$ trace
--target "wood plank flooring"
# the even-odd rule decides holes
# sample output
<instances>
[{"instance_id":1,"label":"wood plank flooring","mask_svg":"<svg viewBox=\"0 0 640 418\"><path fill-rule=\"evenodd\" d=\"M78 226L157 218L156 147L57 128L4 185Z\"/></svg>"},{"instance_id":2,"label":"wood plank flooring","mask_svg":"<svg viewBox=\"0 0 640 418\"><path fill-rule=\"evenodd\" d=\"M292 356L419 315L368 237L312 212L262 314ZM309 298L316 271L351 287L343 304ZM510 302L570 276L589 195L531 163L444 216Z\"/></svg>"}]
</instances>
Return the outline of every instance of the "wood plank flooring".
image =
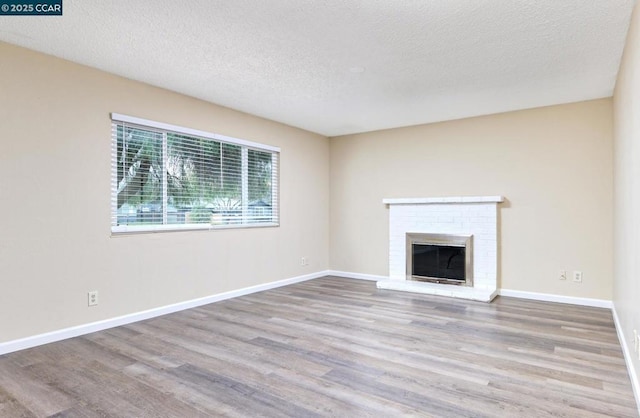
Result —
<instances>
[{"instance_id":1,"label":"wood plank flooring","mask_svg":"<svg viewBox=\"0 0 640 418\"><path fill-rule=\"evenodd\" d=\"M490 304L376 289L374 282L327 277L229 300L0 357L0 417L200 417L221 416L244 417L398 417L638 417L637 409L610 310L500 297Z\"/></svg>"}]
</instances>

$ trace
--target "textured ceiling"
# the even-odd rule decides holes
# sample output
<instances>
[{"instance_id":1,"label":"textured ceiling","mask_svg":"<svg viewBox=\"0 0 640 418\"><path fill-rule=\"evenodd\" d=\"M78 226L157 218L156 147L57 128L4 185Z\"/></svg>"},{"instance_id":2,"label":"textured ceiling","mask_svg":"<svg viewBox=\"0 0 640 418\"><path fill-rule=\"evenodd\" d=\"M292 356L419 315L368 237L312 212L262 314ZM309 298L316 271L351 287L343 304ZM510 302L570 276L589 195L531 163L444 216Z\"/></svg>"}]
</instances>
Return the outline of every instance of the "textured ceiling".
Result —
<instances>
[{"instance_id":1,"label":"textured ceiling","mask_svg":"<svg viewBox=\"0 0 640 418\"><path fill-rule=\"evenodd\" d=\"M112 0L64 0L64 17L0 17L0 40L12 43L287 124L329 136L425 123L610 96L613 90L634 0L219 0Z\"/></svg>"}]
</instances>

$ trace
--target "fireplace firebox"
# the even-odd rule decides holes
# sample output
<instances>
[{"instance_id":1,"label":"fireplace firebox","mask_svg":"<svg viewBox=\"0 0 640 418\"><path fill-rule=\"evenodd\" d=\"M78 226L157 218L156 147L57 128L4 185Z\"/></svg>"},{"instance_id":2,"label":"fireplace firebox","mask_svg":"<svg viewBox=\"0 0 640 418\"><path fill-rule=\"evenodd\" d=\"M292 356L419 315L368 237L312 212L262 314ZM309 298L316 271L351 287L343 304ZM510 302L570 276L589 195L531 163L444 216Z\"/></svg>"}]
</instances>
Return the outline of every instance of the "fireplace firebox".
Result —
<instances>
[{"instance_id":1,"label":"fireplace firebox","mask_svg":"<svg viewBox=\"0 0 640 418\"><path fill-rule=\"evenodd\" d=\"M408 280L467 286L473 286L472 243L472 235L435 234L421 233L406 233L407 263L406 275Z\"/></svg>"}]
</instances>

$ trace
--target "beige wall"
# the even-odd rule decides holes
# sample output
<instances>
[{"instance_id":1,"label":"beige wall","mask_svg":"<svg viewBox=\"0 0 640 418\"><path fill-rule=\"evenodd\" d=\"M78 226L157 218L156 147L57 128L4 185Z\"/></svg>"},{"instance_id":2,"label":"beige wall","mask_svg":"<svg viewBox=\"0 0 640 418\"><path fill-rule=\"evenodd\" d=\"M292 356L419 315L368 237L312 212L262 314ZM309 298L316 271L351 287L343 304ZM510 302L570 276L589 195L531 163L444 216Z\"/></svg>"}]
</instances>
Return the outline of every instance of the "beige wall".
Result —
<instances>
[{"instance_id":1,"label":"beige wall","mask_svg":"<svg viewBox=\"0 0 640 418\"><path fill-rule=\"evenodd\" d=\"M613 297L614 303L626 341L630 353L634 353L633 336L633 329L640 329L640 145L640 6L636 6L633 14L622 63L614 95L614 262L614 276ZM640 363L633 354L632 366L640 376Z\"/></svg>"},{"instance_id":2,"label":"beige wall","mask_svg":"<svg viewBox=\"0 0 640 418\"><path fill-rule=\"evenodd\" d=\"M612 103L610 99L594 101L515 112L455 121L332 138L331 143L331 267L335 270L380 275L388 275L388 210L382 203L382 198L482 195L504 195L509 201L500 208L499 286L508 289L611 300L612 276ZM557 280L560 269L583 271L582 284Z\"/></svg>"},{"instance_id":3,"label":"beige wall","mask_svg":"<svg viewBox=\"0 0 640 418\"><path fill-rule=\"evenodd\" d=\"M0 43L0 220L0 342L6 341L231 290L328 269L329 140L323 137L24 49ZM237 137L281 147L281 226L276 228L167 233L110 237L110 111ZM87 308L88 290L99 290L100 303L97 307ZM300 256L309 257L310 266L300 267Z\"/></svg>"}]
</instances>

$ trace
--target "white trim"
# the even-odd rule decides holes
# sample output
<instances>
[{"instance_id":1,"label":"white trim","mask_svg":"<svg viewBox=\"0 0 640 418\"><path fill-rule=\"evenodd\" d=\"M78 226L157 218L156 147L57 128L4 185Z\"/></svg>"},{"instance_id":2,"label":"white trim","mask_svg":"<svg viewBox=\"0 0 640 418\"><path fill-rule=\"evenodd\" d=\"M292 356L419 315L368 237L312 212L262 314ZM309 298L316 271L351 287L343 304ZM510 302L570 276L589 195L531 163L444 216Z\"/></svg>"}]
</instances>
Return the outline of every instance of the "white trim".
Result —
<instances>
[{"instance_id":1,"label":"white trim","mask_svg":"<svg viewBox=\"0 0 640 418\"><path fill-rule=\"evenodd\" d=\"M0 355L9 353L49 343L83 335L143 320L212 303L228 299L284 286L329 275L327 270L309 274L230 291L156 308L99 321L63 329L7 342L0 343Z\"/></svg>"},{"instance_id":2,"label":"white trim","mask_svg":"<svg viewBox=\"0 0 640 418\"><path fill-rule=\"evenodd\" d=\"M614 305L612 308L613 317L619 341L622 348L625 361L632 386L639 414L640 414L640 381L633 365L633 358L627 344L617 312Z\"/></svg>"},{"instance_id":3,"label":"white trim","mask_svg":"<svg viewBox=\"0 0 640 418\"><path fill-rule=\"evenodd\" d=\"M499 289L492 294L492 298L497 295L527 299L553 302L612 309L613 305L612 301L601 299L574 297L543 293L530 292L506 289ZM390 277L386 276L333 270L326 271L327 275L356 279L375 281L388 281Z\"/></svg>"},{"instance_id":4,"label":"white trim","mask_svg":"<svg viewBox=\"0 0 640 418\"><path fill-rule=\"evenodd\" d=\"M366 274L350 272L332 270L328 270L326 275L336 276L340 277L347 278L372 281L385 280L389 279L389 277L385 276Z\"/></svg>"},{"instance_id":5,"label":"white trim","mask_svg":"<svg viewBox=\"0 0 640 418\"><path fill-rule=\"evenodd\" d=\"M208 132L166 123L115 113L111 113L111 117L112 121L124 122L164 130L216 140L245 146L257 149L266 150L280 153L280 148L278 147L267 145L246 140Z\"/></svg>"},{"instance_id":6,"label":"white trim","mask_svg":"<svg viewBox=\"0 0 640 418\"><path fill-rule=\"evenodd\" d=\"M278 227L280 222L261 222L259 223L251 223L213 224L160 224L151 226L145 225L119 225L111 227L112 236L143 233L154 233L180 231L204 231L230 229Z\"/></svg>"},{"instance_id":7,"label":"white trim","mask_svg":"<svg viewBox=\"0 0 640 418\"><path fill-rule=\"evenodd\" d=\"M499 295L503 296L527 299L560 303L605 308L613 309L613 302L610 300L576 297L542 293L505 289L499 289Z\"/></svg>"},{"instance_id":8,"label":"white trim","mask_svg":"<svg viewBox=\"0 0 640 418\"><path fill-rule=\"evenodd\" d=\"M388 205L407 204L429 204L452 203L500 203L504 201L504 196L462 196L440 197L416 198L384 198L383 203Z\"/></svg>"}]
</instances>

